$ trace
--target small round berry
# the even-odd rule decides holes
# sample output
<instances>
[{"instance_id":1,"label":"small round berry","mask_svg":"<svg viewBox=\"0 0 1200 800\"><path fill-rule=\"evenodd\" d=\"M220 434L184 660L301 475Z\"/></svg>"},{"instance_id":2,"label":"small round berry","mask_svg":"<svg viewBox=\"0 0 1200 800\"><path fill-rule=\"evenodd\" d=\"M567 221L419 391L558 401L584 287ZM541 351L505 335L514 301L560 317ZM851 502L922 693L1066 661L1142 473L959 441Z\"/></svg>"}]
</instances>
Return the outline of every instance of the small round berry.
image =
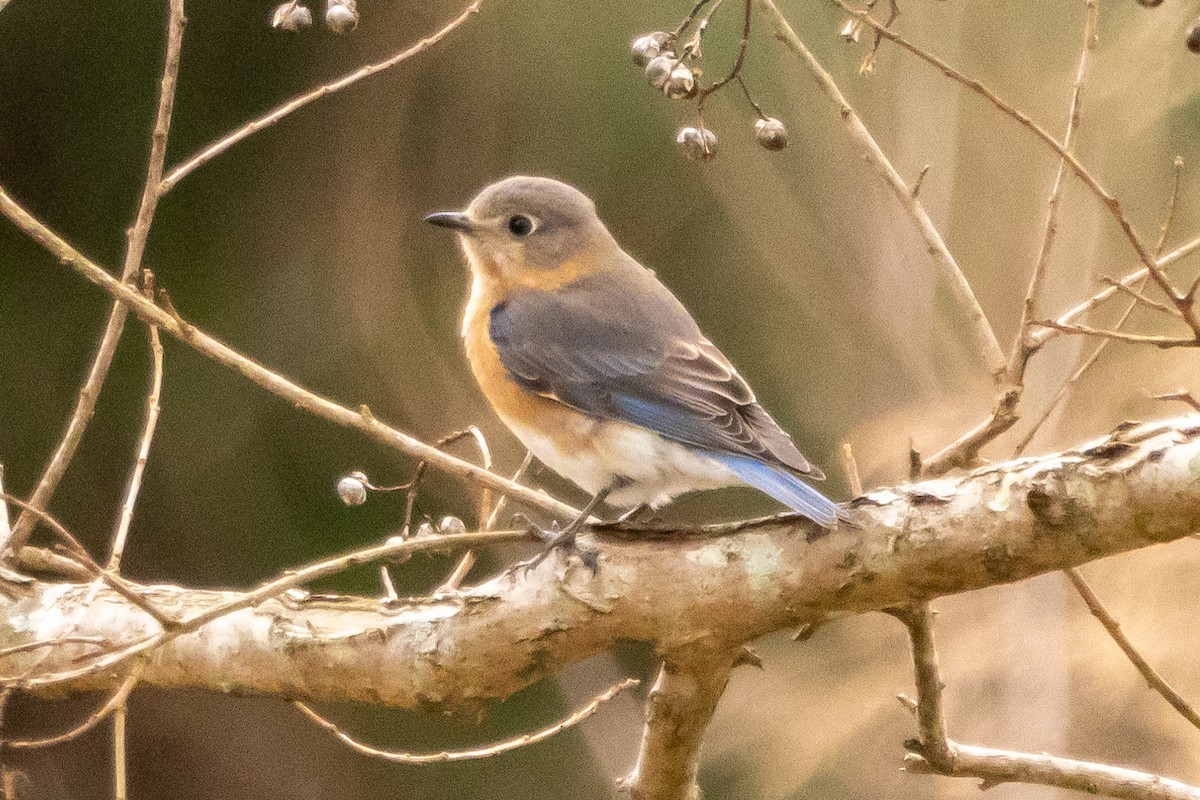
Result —
<instances>
[{"instance_id":1,"label":"small round berry","mask_svg":"<svg viewBox=\"0 0 1200 800\"><path fill-rule=\"evenodd\" d=\"M1189 50L1194 53L1200 53L1200 19L1192 23L1187 30L1186 37L1186 43Z\"/></svg>"},{"instance_id":2,"label":"small round berry","mask_svg":"<svg viewBox=\"0 0 1200 800\"><path fill-rule=\"evenodd\" d=\"M663 91L672 99L681 99L689 97L695 93L696 87L695 75L689 67L679 63L671 72L663 87Z\"/></svg>"},{"instance_id":3,"label":"small round berry","mask_svg":"<svg viewBox=\"0 0 1200 800\"><path fill-rule=\"evenodd\" d=\"M355 474L343 476L337 483L336 490L339 497L346 506L362 506L367 500L367 488L364 481Z\"/></svg>"},{"instance_id":4,"label":"small round berry","mask_svg":"<svg viewBox=\"0 0 1200 800\"><path fill-rule=\"evenodd\" d=\"M660 31L640 36L631 43L631 53L634 64L640 67L645 68L649 62L660 54L669 37L668 33Z\"/></svg>"},{"instance_id":5,"label":"small round berry","mask_svg":"<svg viewBox=\"0 0 1200 800\"><path fill-rule=\"evenodd\" d=\"M325 19L326 26L335 33L342 34L352 31L357 27L359 20L359 14L356 0L327 0Z\"/></svg>"},{"instance_id":6,"label":"small round berry","mask_svg":"<svg viewBox=\"0 0 1200 800\"><path fill-rule=\"evenodd\" d=\"M438 533L443 534L461 534L466 532L466 527L464 522L459 518L452 516L445 516L439 522L437 528Z\"/></svg>"},{"instance_id":7,"label":"small round berry","mask_svg":"<svg viewBox=\"0 0 1200 800\"><path fill-rule=\"evenodd\" d=\"M276 7L271 16L271 27L280 30L295 32L312 25L312 13L308 7L293 0L289 0Z\"/></svg>"},{"instance_id":8,"label":"small round berry","mask_svg":"<svg viewBox=\"0 0 1200 800\"><path fill-rule=\"evenodd\" d=\"M706 128L699 128L687 125L679 130L676 137L676 141L684 155L690 160L706 161L715 157L716 152L717 138L715 134Z\"/></svg>"},{"instance_id":9,"label":"small round berry","mask_svg":"<svg viewBox=\"0 0 1200 800\"><path fill-rule=\"evenodd\" d=\"M663 89L671 75L674 68L676 57L672 52L665 52L648 61L644 71L646 78L650 85L657 89Z\"/></svg>"},{"instance_id":10,"label":"small round berry","mask_svg":"<svg viewBox=\"0 0 1200 800\"><path fill-rule=\"evenodd\" d=\"M788 133L784 124L779 119L772 117L758 119L755 125L755 132L758 143L767 150L780 150L786 147L788 142Z\"/></svg>"}]
</instances>

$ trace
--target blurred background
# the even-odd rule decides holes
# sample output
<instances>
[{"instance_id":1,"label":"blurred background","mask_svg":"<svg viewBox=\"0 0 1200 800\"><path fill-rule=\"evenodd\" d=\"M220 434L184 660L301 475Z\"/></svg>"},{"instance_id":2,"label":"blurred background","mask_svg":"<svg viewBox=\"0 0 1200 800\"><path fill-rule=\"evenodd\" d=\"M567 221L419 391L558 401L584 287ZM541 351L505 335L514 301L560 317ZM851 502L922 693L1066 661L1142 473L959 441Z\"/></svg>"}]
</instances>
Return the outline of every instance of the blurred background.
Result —
<instances>
[{"instance_id":1,"label":"blurred background","mask_svg":"<svg viewBox=\"0 0 1200 800\"><path fill-rule=\"evenodd\" d=\"M461 356L456 325L467 279L452 238L420 222L429 211L461 208L481 186L514 172L553 175L588 191L617 238L674 290L755 387L763 403L827 473L834 497L848 494L836 450L851 441L868 486L902 480L909 445L931 454L988 413L991 386L909 220L848 138L834 108L757 21L744 76L765 110L788 124L792 145L772 154L754 144L752 114L733 87L712 99L706 121L720 138L720 158L705 165L682 160L672 140L694 111L651 90L627 54L634 35L677 25L688 2L487 0L481 13L434 50L288 117L184 180L161 204L145 259L185 317L292 379L430 440L473 423L485 431L501 471L514 469L524 453L487 408ZM404 499L375 496L362 508L345 508L332 490L339 475L360 468L381 484L404 481L413 463L357 434L312 418L183 347L167 340L163 412L123 568L136 580L246 588L290 566L379 540L398 524ZM0 11L0 181L33 212L99 262L116 271L141 188L161 62L166 3L16 0ZM618 699L589 722L546 743L487 761L416 768L382 764L351 753L281 702L140 689L130 701L130 787L133 798L604 798L634 760L644 692ZM1108 761L1200 782L1200 735L1145 686L1058 574L937 602L952 735L961 741ZM912 691L906 640L897 622L878 614L831 624L801 645L783 633L759 643L766 669L736 672L708 735L702 780L708 798L975 798L973 783L900 774L901 743L915 728L894 694ZM781 7L910 181L929 163L921 195L1006 345L1014 333L1056 163L1048 149L994 109L904 53L884 45L873 77L857 74L866 47L840 38L842 14L826 1L786 0ZM1163 218L1177 153L1187 162L1170 248L1200 231L1199 59L1183 43L1196 4L1105 0L1077 149L1151 242ZM190 3L169 164L294 94L405 47L458 13L456 3L361 0L361 27L342 38L318 26L297 36L268 29L269 3ZM0 454L9 491L27 495L61 435L109 309L107 298L0 220ZM1084 4L904 2L898 27L1060 134L1078 56ZM1200 542L1189 540L1087 566L1084 571L1146 656L1186 695L1200 701L1200 634L1195 625ZM477 721L349 706L323 709L370 742L415 751L469 746L544 726L626 674L651 679L656 664L647 646L632 643L496 705ZM105 553L137 442L149 372L145 327L131 320L86 438L51 509L98 553ZM1196 354L1111 347L1030 446L1041 453L1105 433L1121 420L1178 414L1149 395L1199 385ZM1042 310L1054 315L1136 266L1133 252L1092 196L1069 180ZM111 797L108 731L98 730L72 745L3 760L24 773L20 798ZM1062 336L1033 362L1021 425L985 453L1002 460L1093 343ZM84 717L95 698L62 702L16 701L5 721L15 736L58 730ZM725 519L774 510L753 492L734 490L687 498L669 510L679 518ZM417 513L475 520L475 492L432 474ZM733 2L716 15L704 48L711 78L732 61L741 19ZM425 592L449 570L449 560L420 559L394 571L401 592ZM364 569L320 588L377 594L377 576ZM1054 790L1015 786L989 791L996 800L1059 797ZM486 553L473 579L524 554L514 550ZM573 503L579 491L544 473L537 480ZM1160 321L1136 314L1132 326L1155 331Z\"/></svg>"}]
</instances>

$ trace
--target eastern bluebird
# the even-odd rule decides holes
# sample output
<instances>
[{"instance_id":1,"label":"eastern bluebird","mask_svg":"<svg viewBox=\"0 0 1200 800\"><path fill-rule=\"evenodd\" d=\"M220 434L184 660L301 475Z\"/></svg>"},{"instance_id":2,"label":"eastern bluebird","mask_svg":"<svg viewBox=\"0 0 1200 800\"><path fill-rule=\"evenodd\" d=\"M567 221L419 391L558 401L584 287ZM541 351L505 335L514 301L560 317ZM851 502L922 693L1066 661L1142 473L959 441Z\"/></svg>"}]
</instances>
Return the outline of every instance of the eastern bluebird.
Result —
<instances>
[{"instance_id":1,"label":"eastern bluebird","mask_svg":"<svg viewBox=\"0 0 1200 800\"><path fill-rule=\"evenodd\" d=\"M638 511L661 506L685 491L749 484L826 528L847 517L841 508L802 480L824 478L755 399L754 393L720 350L705 337L687 310L650 270L623 251L597 215L592 201L577 189L549 178L515 176L494 184L479 193L464 212L432 213L426 221L458 232L473 278L462 325L466 353L475 377L499 417L540 461L594 495L583 514L563 531L554 543L572 542L575 531L602 502Z\"/></svg>"}]
</instances>

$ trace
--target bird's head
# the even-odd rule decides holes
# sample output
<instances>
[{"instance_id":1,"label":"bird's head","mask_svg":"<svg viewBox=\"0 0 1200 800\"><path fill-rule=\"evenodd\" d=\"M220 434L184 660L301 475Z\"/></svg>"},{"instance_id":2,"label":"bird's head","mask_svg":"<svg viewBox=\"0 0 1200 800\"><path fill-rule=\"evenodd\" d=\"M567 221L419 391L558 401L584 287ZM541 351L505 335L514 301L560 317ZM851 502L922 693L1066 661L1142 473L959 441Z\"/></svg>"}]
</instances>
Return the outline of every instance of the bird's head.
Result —
<instances>
[{"instance_id":1,"label":"bird's head","mask_svg":"<svg viewBox=\"0 0 1200 800\"><path fill-rule=\"evenodd\" d=\"M594 204L585 194L566 184L549 178L514 176L488 186L473 199L465 211L436 213L425 217L426 221L458 232L472 270L477 275L502 281L507 284L546 288L560 286L584 274L602 269L611 254L621 252L597 215Z\"/></svg>"}]
</instances>

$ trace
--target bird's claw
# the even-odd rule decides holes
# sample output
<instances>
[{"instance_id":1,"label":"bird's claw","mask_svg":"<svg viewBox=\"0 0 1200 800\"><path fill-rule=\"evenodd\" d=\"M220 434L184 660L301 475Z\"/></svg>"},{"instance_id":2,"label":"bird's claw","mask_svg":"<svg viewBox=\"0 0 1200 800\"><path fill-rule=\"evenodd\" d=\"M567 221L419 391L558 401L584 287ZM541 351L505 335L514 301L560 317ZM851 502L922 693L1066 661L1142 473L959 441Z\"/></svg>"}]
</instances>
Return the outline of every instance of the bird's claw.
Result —
<instances>
[{"instance_id":1,"label":"bird's claw","mask_svg":"<svg viewBox=\"0 0 1200 800\"><path fill-rule=\"evenodd\" d=\"M557 521L553 521L548 528L543 528L533 523L526 517L519 515L522 521L527 523L529 533L545 543L544 549L522 565L525 574L537 567L555 550L562 549L569 555L573 553L578 555L583 564L589 568L594 576L598 571L598 552L589 548L580 547L576 539L576 530L571 526L564 530L559 527Z\"/></svg>"}]
</instances>

